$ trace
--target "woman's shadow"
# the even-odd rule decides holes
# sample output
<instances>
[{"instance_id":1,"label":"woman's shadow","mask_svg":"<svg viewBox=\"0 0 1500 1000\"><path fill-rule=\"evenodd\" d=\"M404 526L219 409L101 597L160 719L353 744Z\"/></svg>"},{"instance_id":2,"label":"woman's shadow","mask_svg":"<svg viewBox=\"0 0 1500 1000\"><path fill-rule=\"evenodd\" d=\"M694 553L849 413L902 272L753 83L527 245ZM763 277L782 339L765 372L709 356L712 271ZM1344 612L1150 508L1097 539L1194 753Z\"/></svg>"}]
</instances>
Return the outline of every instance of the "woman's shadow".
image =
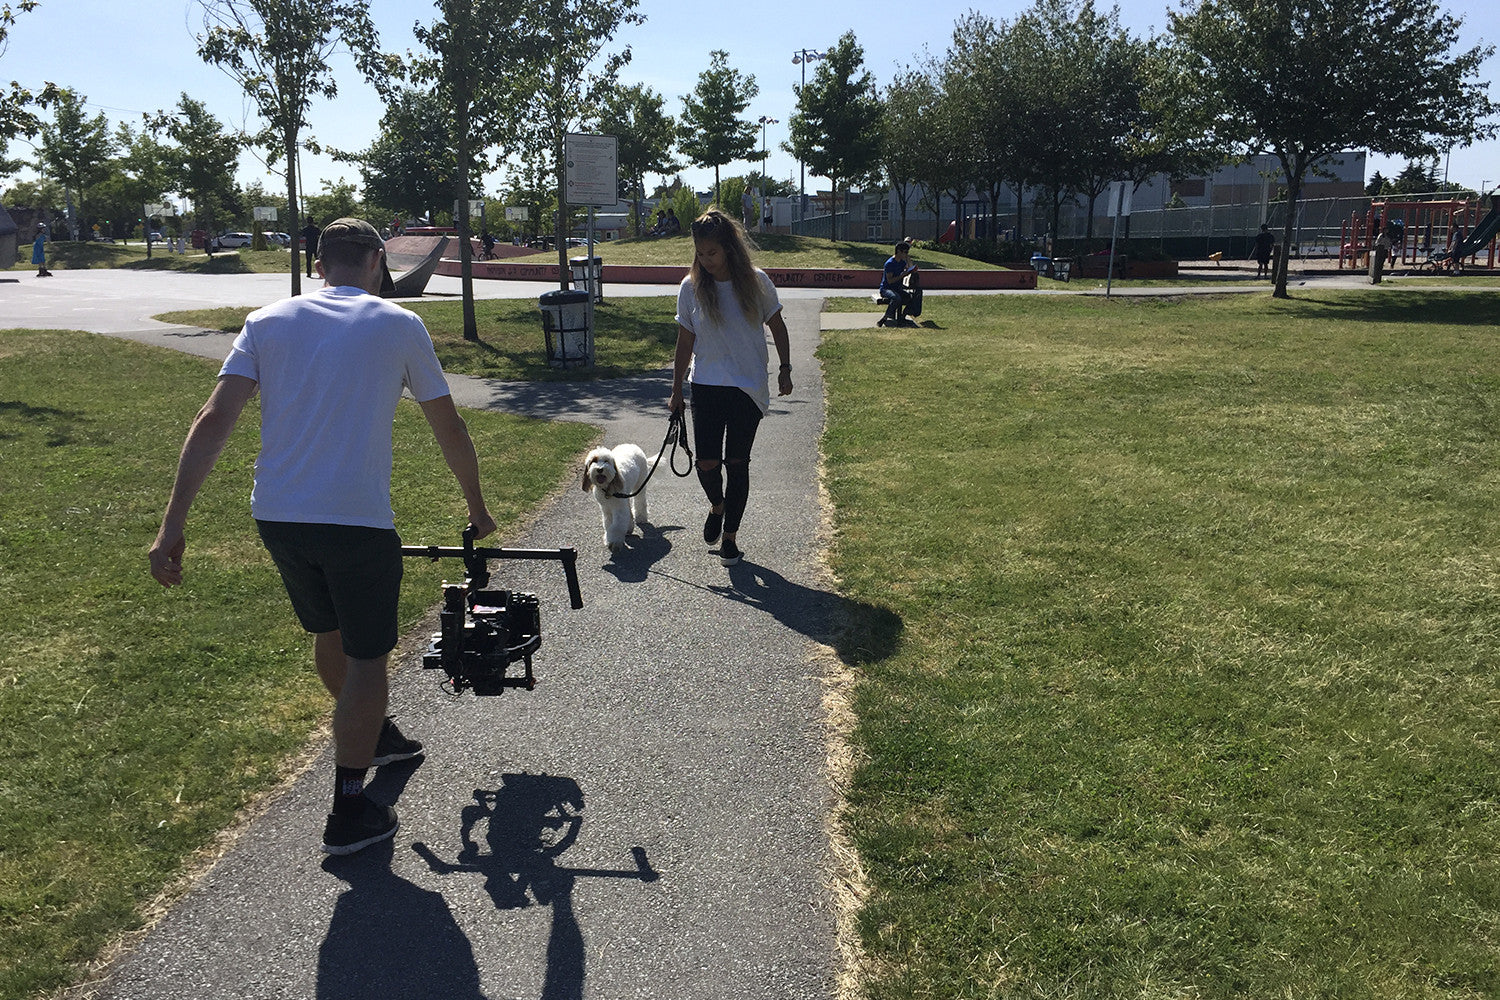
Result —
<instances>
[{"instance_id":1,"label":"woman's shadow","mask_svg":"<svg viewBox=\"0 0 1500 1000\"><path fill-rule=\"evenodd\" d=\"M439 875L471 871L485 876L485 887L498 909L523 908L534 904L552 908L542 1000L582 1000L586 975L584 938L573 909L573 888L579 877L638 879L647 883L660 877L650 866L643 847L632 847L635 869L581 869L559 865L556 859L576 841L582 826L583 794L571 777L506 773L498 790L474 790L474 803L462 809L461 847L453 863L444 861L422 842L412 846ZM483 845L477 831L483 825Z\"/></svg>"},{"instance_id":2,"label":"woman's shadow","mask_svg":"<svg viewBox=\"0 0 1500 1000\"><path fill-rule=\"evenodd\" d=\"M899 645L904 624L898 614L885 607L847 598L832 591L813 588L790 581L774 570L747 560L727 569L731 585L709 585L708 590L772 615L785 626L819 642L832 646L846 664L876 663L892 655Z\"/></svg>"}]
</instances>

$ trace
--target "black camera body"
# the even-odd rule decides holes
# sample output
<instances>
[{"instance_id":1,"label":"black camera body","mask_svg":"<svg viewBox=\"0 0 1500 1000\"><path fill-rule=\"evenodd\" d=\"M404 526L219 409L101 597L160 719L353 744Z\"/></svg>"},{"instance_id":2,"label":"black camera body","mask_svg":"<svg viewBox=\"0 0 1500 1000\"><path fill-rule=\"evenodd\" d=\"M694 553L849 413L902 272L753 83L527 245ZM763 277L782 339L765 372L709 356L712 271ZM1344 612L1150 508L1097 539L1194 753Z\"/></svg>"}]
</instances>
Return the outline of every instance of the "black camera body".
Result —
<instances>
[{"instance_id":1,"label":"black camera body","mask_svg":"<svg viewBox=\"0 0 1500 1000\"><path fill-rule=\"evenodd\" d=\"M440 625L423 657L423 668L444 670L448 677L444 685L456 695L470 689L478 696L500 695L508 686L532 690L536 684L531 657L541 645L540 603L534 594L489 588L488 559L544 559L562 562L574 610L583 606L576 573L576 549L532 549L474 548L472 526L463 532L463 548L428 546L402 547L403 556L437 559L446 557L463 558L467 572L462 585L444 581ZM518 661L522 667L511 670Z\"/></svg>"}]
</instances>

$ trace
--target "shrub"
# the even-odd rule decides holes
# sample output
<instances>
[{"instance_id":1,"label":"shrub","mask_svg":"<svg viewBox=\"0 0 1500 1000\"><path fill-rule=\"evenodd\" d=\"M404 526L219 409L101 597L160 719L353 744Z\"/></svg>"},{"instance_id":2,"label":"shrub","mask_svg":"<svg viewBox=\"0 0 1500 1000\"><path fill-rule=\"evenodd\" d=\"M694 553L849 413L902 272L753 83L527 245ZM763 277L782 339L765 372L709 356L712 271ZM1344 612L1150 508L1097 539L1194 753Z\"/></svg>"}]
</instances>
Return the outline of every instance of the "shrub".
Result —
<instances>
[{"instance_id":1,"label":"shrub","mask_svg":"<svg viewBox=\"0 0 1500 1000\"><path fill-rule=\"evenodd\" d=\"M971 239L960 239L948 243L924 242L917 245L922 249L955 255L992 264L1003 264L1029 261L1037 246L1030 242L1003 241L997 244L987 240Z\"/></svg>"}]
</instances>

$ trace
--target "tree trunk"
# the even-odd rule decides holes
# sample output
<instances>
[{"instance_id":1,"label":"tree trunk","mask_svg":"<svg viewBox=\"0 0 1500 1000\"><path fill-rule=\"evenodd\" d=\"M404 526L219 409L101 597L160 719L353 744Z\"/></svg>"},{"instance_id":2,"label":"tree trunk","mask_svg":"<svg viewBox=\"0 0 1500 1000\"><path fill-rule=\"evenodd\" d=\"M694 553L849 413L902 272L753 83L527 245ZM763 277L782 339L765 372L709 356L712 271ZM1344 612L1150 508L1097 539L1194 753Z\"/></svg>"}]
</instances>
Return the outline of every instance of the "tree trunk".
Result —
<instances>
[{"instance_id":1,"label":"tree trunk","mask_svg":"<svg viewBox=\"0 0 1500 1000\"><path fill-rule=\"evenodd\" d=\"M460 96L458 113L455 117L457 168L455 198L455 218L460 254L463 337L466 341L479 341L473 289L472 254L469 220L469 134L468 93Z\"/></svg>"},{"instance_id":2,"label":"tree trunk","mask_svg":"<svg viewBox=\"0 0 1500 1000\"><path fill-rule=\"evenodd\" d=\"M284 136L287 165L286 175L288 188L289 226L289 234L294 240L300 231L299 206L297 195L297 161L298 131L294 128L288 130ZM295 297L301 295L301 284L302 270L299 256L295 252L290 256L291 272L291 295ZM147 238L149 242L149 221L147 227Z\"/></svg>"},{"instance_id":3,"label":"tree trunk","mask_svg":"<svg viewBox=\"0 0 1500 1000\"><path fill-rule=\"evenodd\" d=\"M1290 246L1294 231L1296 214L1303 178L1303 169L1287 170L1287 213L1281 242L1276 251L1273 298L1285 299L1289 297L1287 290L1287 276Z\"/></svg>"}]
</instances>

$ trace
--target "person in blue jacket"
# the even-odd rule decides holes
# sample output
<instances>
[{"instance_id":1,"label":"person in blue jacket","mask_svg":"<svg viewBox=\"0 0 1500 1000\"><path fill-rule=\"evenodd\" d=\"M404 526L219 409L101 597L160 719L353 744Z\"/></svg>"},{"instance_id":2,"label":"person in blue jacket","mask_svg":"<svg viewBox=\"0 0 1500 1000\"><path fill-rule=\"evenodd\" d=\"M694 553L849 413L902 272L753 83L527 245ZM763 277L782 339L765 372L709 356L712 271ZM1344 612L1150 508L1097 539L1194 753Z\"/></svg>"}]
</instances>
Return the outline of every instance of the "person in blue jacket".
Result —
<instances>
[{"instance_id":1,"label":"person in blue jacket","mask_svg":"<svg viewBox=\"0 0 1500 1000\"><path fill-rule=\"evenodd\" d=\"M47 225L38 222L37 233L33 245L31 263L39 267L38 277L52 276L52 272L46 267L45 245L47 234Z\"/></svg>"},{"instance_id":2,"label":"person in blue jacket","mask_svg":"<svg viewBox=\"0 0 1500 1000\"><path fill-rule=\"evenodd\" d=\"M909 300L909 293L903 286L903 280L918 269L909 260L910 243L903 241L895 245L893 256L885 262L879 289L880 296L887 301L886 313L877 325L884 326L916 325L905 317L904 310Z\"/></svg>"}]
</instances>

